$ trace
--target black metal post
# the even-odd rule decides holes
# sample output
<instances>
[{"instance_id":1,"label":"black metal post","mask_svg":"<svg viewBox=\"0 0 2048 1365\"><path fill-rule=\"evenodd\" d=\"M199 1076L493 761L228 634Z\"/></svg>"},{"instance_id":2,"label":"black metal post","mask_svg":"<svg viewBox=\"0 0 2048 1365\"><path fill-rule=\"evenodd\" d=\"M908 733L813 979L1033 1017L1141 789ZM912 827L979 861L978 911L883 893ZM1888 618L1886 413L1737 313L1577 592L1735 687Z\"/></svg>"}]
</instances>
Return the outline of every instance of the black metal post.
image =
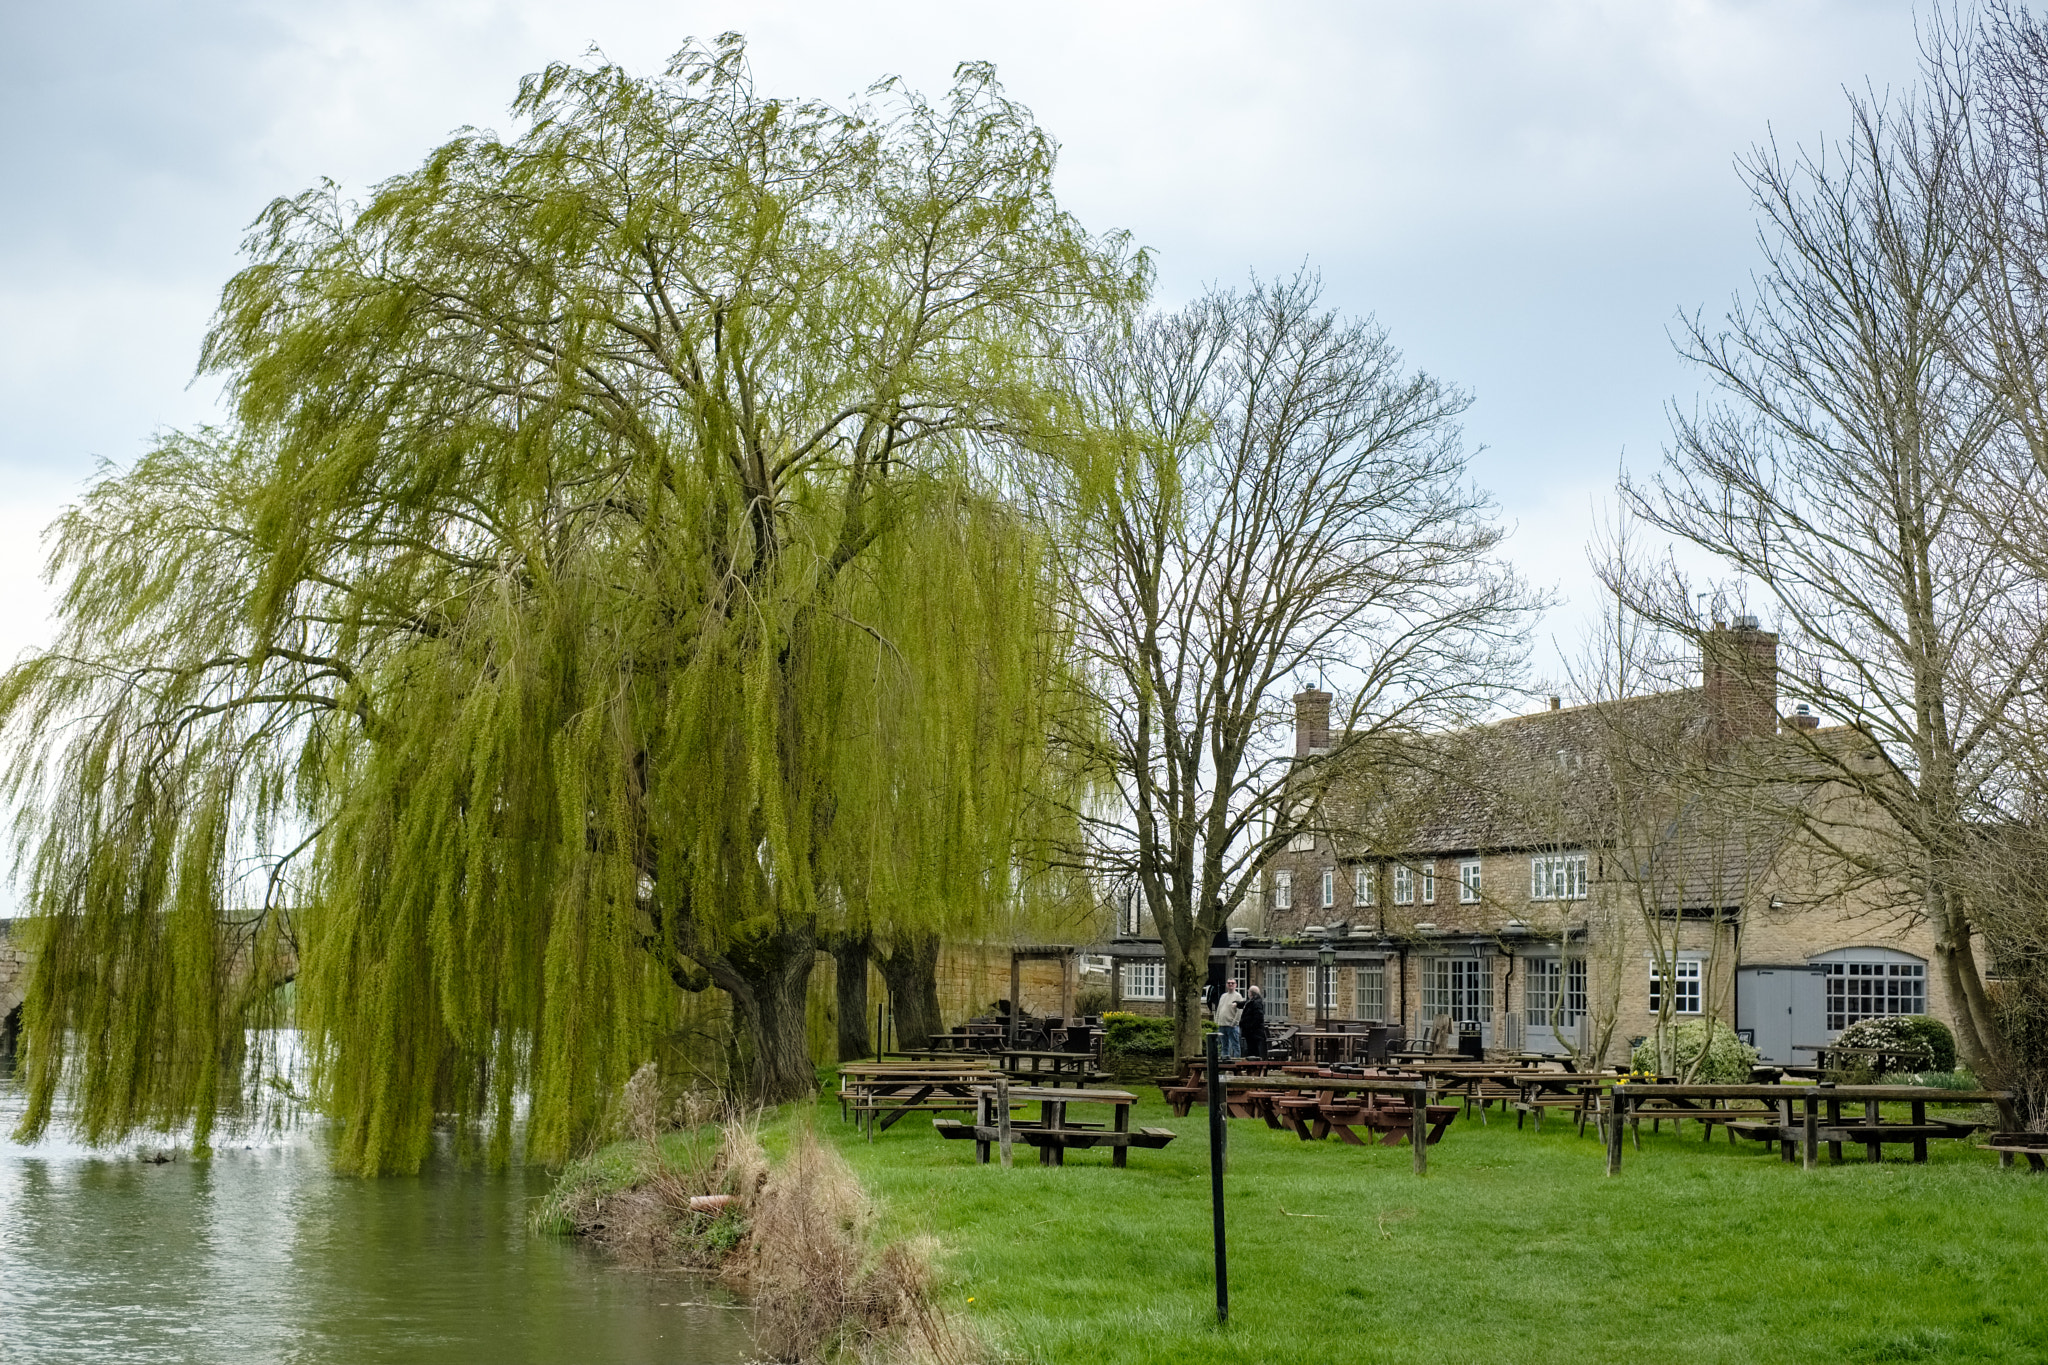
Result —
<instances>
[{"instance_id":1,"label":"black metal post","mask_svg":"<svg viewBox=\"0 0 2048 1365\"><path fill-rule=\"evenodd\" d=\"M1225 1110L1226 1095L1220 1063L1218 1036L1211 1032L1205 1042L1208 1099L1213 1230L1218 1324L1227 1323L1228 1305L1227 1261L1223 1196L1226 1133Z\"/></svg>"}]
</instances>

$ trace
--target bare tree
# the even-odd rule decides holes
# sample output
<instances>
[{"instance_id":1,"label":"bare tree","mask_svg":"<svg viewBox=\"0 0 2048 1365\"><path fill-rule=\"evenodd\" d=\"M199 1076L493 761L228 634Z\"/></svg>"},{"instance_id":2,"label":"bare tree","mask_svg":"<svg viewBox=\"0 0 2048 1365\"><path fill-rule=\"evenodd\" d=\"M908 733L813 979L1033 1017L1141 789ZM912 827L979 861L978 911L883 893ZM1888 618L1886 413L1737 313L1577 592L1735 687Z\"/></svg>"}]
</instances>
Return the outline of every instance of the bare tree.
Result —
<instances>
[{"instance_id":1,"label":"bare tree","mask_svg":"<svg viewBox=\"0 0 2048 1365\"><path fill-rule=\"evenodd\" d=\"M1976 948L1970 862L1979 824L2008 797L2004 766L2014 734L2025 731L2048 641L2039 577L2010 552L2037 520L2041 473L2010 435L2006 409L1957 357L1955 341L1985 267L1980 236L1967 219L1961 111L1941 101L1897 102L1851 97L1852 136L1821 154L1787 156L1765 147L1745 161L1766 261L1752 300L1737 303L1720 331L1689 321L1681 349L1713 378L1721 397L1700 414L1674 413L1674 445L1654 482L1622 481L1625 506L1652 525L1711 553L1736 576L1728 592L1758 590L1774 604L1792 665L1781 674L1785 691L1850 727L1799 739L1804 790L1781 807L1848 877L1891 890L1897 911L1929 922L1966 1057L1976 1067L1995 1059L2001 1047ZM1653 622L1699 642L1709 638L1691 582L1669 565L1661 573L1617 574L1614 585ZM1787 777L1781 751L1759 769L1736 749L1715 758L1714 781L1757 789ZM1812 800L1820 786L1854 796L1849 802Z\"/></svg>"},{"instance_id":2,"label":"bare tree","mask_svg":"<svg viewBox=\"0 0 2048 1365\"><path fill-rule=\"evenodd\" d=\"M1305 830L1318 829L1329 779L1393 738L1472 715L1513 679L1525 590L1488 556L1499 537L1485 496L1469 486L1457 422L1468 398L1428 375L1409 373L1379 327L1324 310L1312 276L1212 294L1178 312L1154 317L1076 360L1074 394L1090 438L1051 456L1036 496L1052 522L1080 654L1080 694L1059 736L1071 758L1096 781L1100 798L1081 812L1088 838L1072 855L1107 881L1134 888L1158 928L1175 997L1177 1045L1191 1051L1200 1041L1199 998L1211 944L1252 886L1259 863ZM1325 743L1297 756L1281 749L1291 691L1321 678L1337 689L1336 719Z\"/></svg>"}]
</instances>

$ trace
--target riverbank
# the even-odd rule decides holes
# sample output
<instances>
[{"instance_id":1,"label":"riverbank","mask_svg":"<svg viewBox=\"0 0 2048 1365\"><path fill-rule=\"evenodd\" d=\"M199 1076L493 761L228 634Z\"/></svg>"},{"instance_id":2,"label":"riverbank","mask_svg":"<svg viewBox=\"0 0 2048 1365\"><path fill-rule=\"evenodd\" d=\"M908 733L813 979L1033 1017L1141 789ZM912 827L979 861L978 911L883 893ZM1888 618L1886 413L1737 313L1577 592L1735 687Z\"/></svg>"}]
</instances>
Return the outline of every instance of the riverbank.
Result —
<instances>
[{"instance_id":1,"label":"riverbank","mask_svg":"<svg viewBox=\"0 0 2048 1365\"><path fill-rule=\"evenodd\" d=\"M807 1117L840 1151L882 1208L884 1236L935 1238L946 1278L941 1300L1008 1354L1045 1365L1292 1361L1579 1362L1589 1358L1674 1359L1693 1365L1866 1361L2019 1362L2048 1358L2048 1302L2040 1293L2040 1267L2048 1258L2048 1180L1997 1168L1996 1158L1959 1143L1939 1143L1924 1167L1898 1161L1801 1170L1756 1147L1646 1132L1620 1177L1606 1177L1598 1142L1554 1120L1540 1137L1496 1116L1489 1127L1460 1117L1417 1179L1407 1150L1307 1143L1254 1122L1233 1121L1227 1182L1232 1324L1215 1328L1205 1114L1176 1119L1156 1099L1140 1107L1133 1124L1174 1128L1180 1139L1112 1170L1106 1153L1072 1153L1065 1168L1039 1168L1027 1148L1015 1169L976 1165L971 1143L941 1141L917 1118L869 1143L828 1107Z\"/></svg>"}]
</instances>

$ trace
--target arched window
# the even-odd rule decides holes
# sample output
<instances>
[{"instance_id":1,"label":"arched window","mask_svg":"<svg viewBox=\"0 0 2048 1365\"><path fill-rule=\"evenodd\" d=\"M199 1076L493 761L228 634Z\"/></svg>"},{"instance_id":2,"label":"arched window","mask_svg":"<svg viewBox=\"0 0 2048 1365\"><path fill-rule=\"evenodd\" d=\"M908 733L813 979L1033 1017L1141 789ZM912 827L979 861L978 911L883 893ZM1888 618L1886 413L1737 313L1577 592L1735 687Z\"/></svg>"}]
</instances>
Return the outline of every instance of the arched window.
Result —
<instances>
[{"instance_id":1,"label":"arched window","mask_svg":"<svg viewBox=\"0 0 2048 1365\"><path fill-rule=\"evenodd\" d=\"M1815 965L1826 967L1825 988L1826 1029L1836 1033L1864 1018L1926 1013L1926 961L1897 950L1874 947L1856 947L1819 954L1809 960Z\"/></svg>"}]
</instances>

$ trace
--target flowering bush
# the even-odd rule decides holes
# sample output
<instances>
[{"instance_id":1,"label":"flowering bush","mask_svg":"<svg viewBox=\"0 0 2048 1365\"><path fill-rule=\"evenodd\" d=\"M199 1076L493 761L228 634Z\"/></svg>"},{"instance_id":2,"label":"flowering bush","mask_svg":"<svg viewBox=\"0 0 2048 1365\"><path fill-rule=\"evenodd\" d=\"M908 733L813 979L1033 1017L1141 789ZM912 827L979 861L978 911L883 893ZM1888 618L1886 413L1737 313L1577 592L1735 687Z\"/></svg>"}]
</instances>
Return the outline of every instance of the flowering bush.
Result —
<instances>
[{"instance_id":1,"label":"flowering bush","mask_svg":"<svg viewBox=\"0 0 2048 1365\"><path fill-rule=\"evenodd\" d=\"M1693 1082L1738 1084L1747 1082L1759 1055L1755 1048L1743 1042L1728 1025L1720 1021L1690 1020L1677 1024L1670 1030L1668 1048L1677 1076ZM1630 1061L1634 1069L1655 1072L1659 1065L1659 1051L1655 1034L1635 1047Z\"/></svg>"},{"instance_id":2,"label":"flowering bush","mask_svg":"<svg viewBox=\"0 0 2048 1365\"><path fill-rule=\"evenodd\" d=\"M1938 1020L1923 1015L1878 1017L1862 1020L1845 1029L1837 1041L1840 1047L1881 1050L1887 1054L1886 1071L1943 1072L1955 1070L1956 1054L1953 1036L1947 1026ZM1858 1059L1858 1065L1851 1069L1876 1070Z\"/></svg>"}]
</instances>

